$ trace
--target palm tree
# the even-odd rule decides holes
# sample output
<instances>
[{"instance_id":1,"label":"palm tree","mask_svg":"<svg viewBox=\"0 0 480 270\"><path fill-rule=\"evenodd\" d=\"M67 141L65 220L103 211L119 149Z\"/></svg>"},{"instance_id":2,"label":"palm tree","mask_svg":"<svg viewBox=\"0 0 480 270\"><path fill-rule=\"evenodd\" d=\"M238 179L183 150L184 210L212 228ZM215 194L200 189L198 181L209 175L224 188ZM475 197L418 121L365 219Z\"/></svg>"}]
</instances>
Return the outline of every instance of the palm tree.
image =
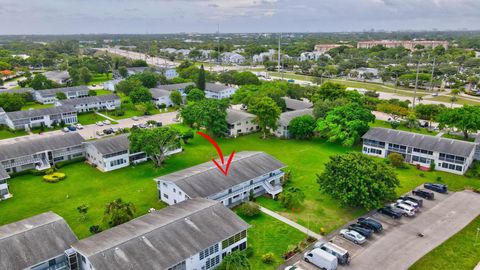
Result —
<instances>
[{"instance_id":1,"label":"palm tree","mask_svg":"<svg viewBox=\"0 0 480 270\"><path fill-rule=\"evenodd\" d=\"M451 91L451 95L452 95L450 99L451 103L451 108L453 107L453 103L458 100L457 96L459 95L460 91L459 89L452 89Z\"/></svg>"}]
</instances>

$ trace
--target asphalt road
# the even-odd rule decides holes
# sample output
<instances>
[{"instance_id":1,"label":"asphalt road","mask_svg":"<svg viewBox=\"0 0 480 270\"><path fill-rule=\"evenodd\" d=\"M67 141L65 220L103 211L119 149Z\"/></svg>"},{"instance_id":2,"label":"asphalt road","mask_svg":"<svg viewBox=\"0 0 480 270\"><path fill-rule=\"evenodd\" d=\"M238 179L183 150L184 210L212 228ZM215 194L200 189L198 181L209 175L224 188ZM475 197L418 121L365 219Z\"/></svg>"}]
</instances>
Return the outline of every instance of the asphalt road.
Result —
<instances>
[{"instance_id":1,"label":"asphalt road","mask_svg":"<svg viewBox=\"0 0 480 270\"><path fill-rule=\"evenodd\" d=\"M97 131L101 131L107 128L123 128L130 127L135 124L145 123L149 120L154 120L160 122L164 125L167 125L176 123L174 119L175 119L178 112L168 112L154 115L138 117L140 118L137 122L130 118L118 120L115 120L119 123L117 124L105 126L98 126L94 124L90 125L85 125L83 130L73 131L78 133L87 140L90 139L99 138L96 134ZM0 145L30 139L43 137L50 136L63 133L60 129L55 131L47 132L40 134L33 134L25 136L13 138L8 139L0 140Z\"/></svg>"},{"instance_id":2,"label":"asphalt road","mask_svg":"<svg viewBox=\"0 0 480 270\"><path fill-rule=\"evenodd\" d=\"M382 223L385 231L380 234L376 234L362 246L357 245L336 235L330 241L348 250L352 258L350 265L346 266L339 266L339 269L366 270L406 270L419 259L469 224L475 218L480 214L480 195L469 191L461 191L446 195L435 193L436 199L432 201L424 200L424 206L416 217L411 218L405 217L399 220L393 220L377 213L371 216ZM318 270L317 267L303 261L303 254L298 254L278 269L283 270L286 265L295 265L305 270ZM423 233L424 237L417 236L418 233Z\"/></svg>"}]
</instances>

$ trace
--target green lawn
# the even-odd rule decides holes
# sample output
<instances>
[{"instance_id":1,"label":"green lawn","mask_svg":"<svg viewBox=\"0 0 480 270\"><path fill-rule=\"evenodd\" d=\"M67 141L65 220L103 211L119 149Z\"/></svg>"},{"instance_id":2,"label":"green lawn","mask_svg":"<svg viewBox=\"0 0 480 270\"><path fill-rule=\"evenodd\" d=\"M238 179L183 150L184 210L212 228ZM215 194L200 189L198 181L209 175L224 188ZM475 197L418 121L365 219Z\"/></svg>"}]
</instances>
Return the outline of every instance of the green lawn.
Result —
<instances>
[{"instance_id":1,"label":"green lawn","mask_svg":"<svg viewBox=\"0 0 480 270\"><path fill-rule=\"evenodd\" d=\"M33 102L27 102L22 108L22 110L36 109L40 109L54 107L54 104L44 104Z\"/></svg>"},{"instance_id":2,"label":"green lawn","mask_svg":"<svg viewBox=\"0 0 480 270\"><path fill-rule=\"evenodd\" d=\"M103 95L113 94L113 92L109 90L99 89L100 90L95 90L95 92L96 92L98 96Z\"/></svg>"},{"instance_id":3,"label":"green lawn","mask_svg":"<svg viewBox=\"0 0 480 270\"><path fill-rule=\"evenodd\" d=\"M292 227L273 218L265 214L261 213L259 216L252 218L246 217L242 217L245 221L251 225L251 227L248 231L248 246L252 248L254 253L252 257L249 259L252 267L252 269L262 269L266 270L270 269L274 269L284 262L282 256L287 250L289 245L296 245L306 238L306 235ZM261 256L269 252L275 253L275 261L272 265L264 264L261 260Z\"/></svg>"},{"instance_id":4,"label":"green lawn","mask_svg":"<svg viewBox=\"0 0 480 270\"><path fill-rule=\"evenodd\" d=\"M107 119L93 112L88 112L86 113L79 113L77 117L78 118L78 122L82 124L83 125L95 124L98 121L102 121L107 120Z\"/></svg>"},{"instance_id":5,"label":"green lawn","mask_svg":"<svg viewBox=\"0 0 480 270\"><path fill-rule=\"evenodd\" d=\"M87 84L89 85L94 85L92 84L98 85L110 80L111 80L111 74L109 73L108 75L104 74L95 74L92 79L92 81Z\"/></svg>"},{"instance_id":6,"label":"green lawn","mask_svg":"<svg viewBox=\"0 0 480 270\"><path fill-rule=\"evenodd\" d=\"M457 97L457 101L453 102L456 104L463 105L480 105L480 101L475 101L467 99L461 97ZM451 102L450 96L446 96L440 95L440 96L428 98L425 99L429 100L443 102L447 103L451 103Z\"/></svg>"},{"instance_id":7,"label":"green lawn","mask_svg":"<svg viewBox=\"0 0 480 270\"><path fill-rule=\"evenodd\" d=\"M405 126L405 125L402 124L396 128L399 130L411 132L427 135L435 136L439 132L429 130L425 128L419 128L413 129ZM391 124L386 121L376 119L374 123L370 123L370 126L373 127L379 127L392 129Z\"/></svg>"},{"instance_id":8,"label":"green lawn","mask_svg":"<svg viewBox=\"0 0 480 270\"><path fill-rule=\"evenodd\" d=\"M470 137L467 139L464 138L464 136L454 134L450 134L446 133L442 135L442 137L447 138L459 140L473 142L475 141L475 138Z\"/></svg>"},{"instance_id":9,"label":"green lawn","mask_svg":"<svg viewBox=\"0 0 480 270\"><path fill-rule=\"evenodd\" d=\"M116 120L130 118L136 116L143 116L143 114L142 112L135 109L124 109L125 113L125 114L121 116L117 116L112 113L114 112L109 112L107 111L102 113L114 119L118 119ZM154 109L148 112L152 115L163 113L165 111L160 112L159 109ZM171 112L176 110L173 108L168 108L168 111L166 112Z\"/></svg>"},{"instance_id":10,"label":"green lawn","mask_svg":"<svg viewBox=\"0 0 480 270\"><path fill-rule=\"evenodd\" d=\"M469 270L474 268L480 261L480 235L479 235L475 246L475 242L477 235L477 228L480 228L480 215L469 224L469 225L439 246L423 257L408 269L413 270L444 269L462 269Z\"/></svg>"},{"instance_id":11,"label":"green lawn","mask_svg":"<svg viewBox=\"0 0 480 270\"><path fill-rule=\"evenodd\" d=\"M22 130L12 131L8 129L1 129L0 132L0 140L22 136L28 135L28 133L26 131Z\"/></svg>"}]
</instances>

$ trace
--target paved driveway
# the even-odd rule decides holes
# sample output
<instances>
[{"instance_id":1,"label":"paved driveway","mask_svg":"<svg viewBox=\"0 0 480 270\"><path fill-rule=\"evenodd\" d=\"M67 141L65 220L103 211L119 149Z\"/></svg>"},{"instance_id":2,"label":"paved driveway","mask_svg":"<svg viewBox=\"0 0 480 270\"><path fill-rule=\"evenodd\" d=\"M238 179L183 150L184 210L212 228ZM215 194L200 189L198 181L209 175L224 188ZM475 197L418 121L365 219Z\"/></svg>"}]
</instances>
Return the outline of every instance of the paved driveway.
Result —
<instances>
[{"instance_id":1,"label":"paved driveway","mask_svg":"<svg viewBox=\"0 0 480 270\"><path fill-rule=\"evenodd\" d=\"M384 232L380 234L376 234L362 246L356 245L338 236L333 237L330 241L348 250L353 258L349 266L340 266L339 269L370 270L406 270L419 259L469 224L475 218L480 214L480 195L469 191L462 191L446 195L435 193L436 199L432 201L424 200L424 206L416 217L411 218L405 217L399 220L393 220L377 213L371 216L383 224ZM296 265L306 270L319 270L314 266L303 261L303 254L299 254L277 269L282 269L287 265ZM424 233L423 238L417 236L418 233Z\"/></svg>"}]
</instances>

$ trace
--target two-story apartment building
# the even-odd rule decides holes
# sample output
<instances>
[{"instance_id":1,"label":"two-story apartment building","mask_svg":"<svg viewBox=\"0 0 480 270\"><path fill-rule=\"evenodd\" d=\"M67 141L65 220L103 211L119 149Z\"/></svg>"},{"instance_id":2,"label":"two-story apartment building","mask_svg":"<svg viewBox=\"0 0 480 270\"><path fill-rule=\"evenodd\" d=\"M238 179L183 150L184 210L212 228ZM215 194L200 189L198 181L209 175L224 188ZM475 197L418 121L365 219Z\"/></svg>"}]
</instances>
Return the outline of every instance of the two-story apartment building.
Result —
<instances>
[{"instance_id":1,"label":"two-story apartment building","mask_svg":"<svg viewBox=\"0 0 480 270\"><path fill-rule=\"evenodd\" d=\"M207 270L216 268L225 256L236 250L244 250L247 246L247 230L250 226L233 212L218 202L201 198L197 198L155 211L72 244L72 249L77 255L80 270L121 270L144 269L179 270Z\"/></svg>"},{"instance_id":2,"label":"two-story apartment building","mask_svg":"<svg viewBox=\"0 0 480 270\"><path fill-rule=\"evenodd\" d=\"M148 157L144 152L140 152L132 153L130 150L130 142L128 138L128 134L123 134L119 135L86 142L84 142L87 161L101 171L104 172L110 171L129 166L131 163L135 164L147 161ZM166 155L171 155L182 152L182 148L180 142L179 142L177 147L168 151Z\"/></svg>"},{"instance_id":3,"label":"two-story apartment building","mask_svg":"<svg viewBox=\"0 0 480 270\"><path fill-rule=\"evenodd\" d=\"M285 167L285 165L273 157L263 152L258 152L243 151L234 154L234 157L231 163L228 175L223 175L211 161L166 175L156 178L157 186L159 195L159 199L170 205L178 203L182 201L198 197L211 199L222 202L225 206L232 207L240 203L249 199L250 195L259 196L267 193L274 197L282 191L282 185L284 174L281 169Z\"/></svg>"},{"instance_id":4,"label":"two-story apartment building","mask_svg":"<svg viewBox=\"0 0 480 270\"><path fill-rule=\"evenodd\" d=\"M109 95L91 96L66 100L60 100L55 102L55 106L70 106L75 108L79 112L86 112L96 110L113 110L121 107L121 101L120 97L115 94L107 94Z\"/></svg>"},{"instance_id":5,"label":"two-story apartment building","mask_svg":"<svg viewBox=\"0 0 480 270\"><path fill-rule=\"evenodd\" d=\"M231 137L235 137L239 135L246 134L257 131L259 128L259 126L253 122L256 116L247 112L240 110L231 109L227 109L227 116L228 130L229 130L227 135Z\"/></svg>"},{"instance_id":6,"label":"two-story apartment building","mask_svg":"<svg viewBox=\"0 0 480 270\"><path fill-rule=\"evenodd\" d=\"M290 122L295 118L306 115L310 115L313 116L313 109L300 109L298 110L290 111L282 113L280 116L277 129L273 132L275 136L283 138L290 138L290 133L289 135L288 129Z\"/></svg>"},{"instance_id":7,"label":"two-story apartment building","mask_svg":"<svg viewBox=\"0 0 480 270\"><path fill-rule=\"evenodd\" d=\"M10 197L8 193L8 186L6 182L7 176L19 172L32 169L37 170L44 170L49 168L56 163L77 158L84 157L84 149L82 144L85 140L77 133L64 134L54 135L32 139L23 139L10 144L2 144L0 148L0 179L4 178L0 182L0 194L3 194L3 199Z\"/></svg>"},{"instance_id":8,"label":"two-story apartment building","mask_svg":"<svg viewBox=\"0 0 480 270\"><path fill-rule=\"evenodd\" d=\"M175 105L174 104L170 98L170 95L172 91L165 90L160 88L151 88L150 90L149 88L151 95L152 93L152 102L158 107L163 105L167 107L171 107Z\"/></svg>"},{"instance_id":9,"label":"two-story apartment building","mask_svg":"<svg viewBox=\"0 0 480 270\"><path fill-rule=\"evenodd\" d=\"M226 85L222 84L210 83L206 83L205 91L205 97L207 98L216 99L220 99L229 98L235 93L237 89L233 87Z\"/></svg>"},{"instance_id":10,"label":"two-story apartment building","mask_svg":"<svg viewBox=\"0 0 480 270\"><path fill-rule=\"evenodd\" d=\"M19 130L28 130L32 128L39 127L43 124L45 127L49 127L54 126L61 123L62 121L66 124L72 124L77 123L77 111L74 107L70 106L60 106L56 107L37 109L20 111L8 112L4 114L0 114L0 118L3 118L0 122L12 129Z\"/></svg>"},{"instance_id":11,"label":"two-story apartment building","mask_svg":"<svg viewBox=\"0 0 480 270\"><path fill-rule=\"evenodd\" d=\"M436 170L459 174L464 174L469 168L475 157L475 152L478 145L474 143L451 139L414 133L384 128L371 128L363 137L363 147L362 152L365 154L385 158L391 153L398 153L402 155L407 163L429 168L432 162L435 166Z\"/></svg>"},{"instance_id":12,"label":"two-story apartment building","mask_svg":"<svg viewBox=\"0 0 480 270\"><path fill-rule=\"evenodd\" d=\"M34 270L51 270L70 269L65 252L74 243L78 241L68 225L63 218L52 212L48 212L6 225L0 227L0 252L1 256L0 263L0 269L17 270L23 269Z\"/></svg>"},{"instance_id":13,"label":"two-story apartment building","mask_svg":"<svg viewBox=\"0 0 480 270\"><path fill-rule=\"evenodd\" d=\"M48 71L44 73L44 76L48 79L53 81L59 84L63 84L67 83L71 80L69 72L65 70L64 71L60 70L55 70L57 71Z\"/></svg>"},{"instance_id":14,"label":"two-story apartment building","mask_svg":"<svg viewBox=\"0 0 480 270\"><path fill-rule=\"evenodd\" d=\"M195 86L195 84L191 82L186 83L169 84L165 85L158 85L156 88L170 92L177 90L183 95L185 95L185 89L189 86Z\"/></svg>"},{"instance_id":15,"label":"two-story apartment building","mask_svg":"<svg viewBox=\"0 0 480 270\"><path fill-rule=\"evenodd\" d=\"M7 199L11 197L11 195L9 191L7 180L8 179L10 178L9 174L6 171L1 165L0 168L0 200L2 200Z\"/></svg>"},{"instance_id":16,"label":"two-story apartment building","mask_svg":"<svg viewBox=\"0 0 480 270\"><path fill-rule=\"evenodd\" d=\"M58 100L56 96L58 92L59 93L64 93L67 99L71 99L84 97L88 97L89 88L86 86L75 86L71 87L59 88L40 90L36 90L34 93L34 97L37 102L44 104L54 104Z\"/></svg>"}]
</instances>

